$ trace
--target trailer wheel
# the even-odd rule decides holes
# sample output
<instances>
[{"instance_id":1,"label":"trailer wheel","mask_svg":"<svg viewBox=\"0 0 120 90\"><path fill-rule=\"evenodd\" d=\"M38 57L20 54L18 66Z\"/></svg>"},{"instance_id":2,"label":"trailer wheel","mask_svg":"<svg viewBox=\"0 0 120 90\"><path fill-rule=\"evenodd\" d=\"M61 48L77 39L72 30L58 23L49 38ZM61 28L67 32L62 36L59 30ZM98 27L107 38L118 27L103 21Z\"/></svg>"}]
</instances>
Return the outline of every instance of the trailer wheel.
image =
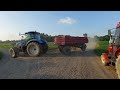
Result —
<instances>
[{"instance_id":1,"label":"trailer wheel","mask_svg":"<svg viewBox=\"0 0 120 90\"><path fill-rule=\"evenodd\" d=\"M81 48L82 51L85 51L86 49L86 45L84 43Z\"/></svg>"},{"instance_id":2,"label":"trailer wheel","mask_svg":"<svg viewBox=\"0 0 120 90\"><path fill-rule=\"evenodd\" d=\"M9 54L10 54L12 58L16 58L19 54L19 51L17 47L14 47L9 49Z\"/></svg>"},{"instance_id":3,"label":"trailer wheel","mask_svg":"<svg viewBox=\"0 0 120 90\"><path fill-rule=\"evenodd\" d=\"M108 61L107 63L103 55L101 55L101 61L104 66L108 66Z\"/></svg>"},{"instance_id":4,"label":"trailer wheel","mask_svg":"<svg viewBox=\"0 0 120 90\"><path fill-rule=\"evenodd\" d=\"M62 49L64 54L66 55L70 55L71 53L71 47L69 46L64 46L63 49Z\"/></svg>"},{"instance_id":5,"label":"trailer wheel","mask_svg":"<svg viewBox=\"0 0 120 90\"><path fill-rule=\"evenodd\" d=\"M62 50L63 49L59 48L59 51L62 52Z\"/></svg>"},{"instance_id":6,"label":"trailer wheel","mask_svg":"<svg viewBox=\"0 0 120 90\"><path fill-rule=\"evenodd\" d=\"M120 79L120 54L116 60L115 66L117 74L118 74L118 78Z\"/></svg>"},{"instance_id":7,"label":"trailer wheel","mask_svg":"<svg viewBox=\"0 0 120 90\"><path fill-rule=\"evenodd\" d=\"M58 46L60 52L63 53L63 47L62 46Z\"/></svg>"}]
</instances>

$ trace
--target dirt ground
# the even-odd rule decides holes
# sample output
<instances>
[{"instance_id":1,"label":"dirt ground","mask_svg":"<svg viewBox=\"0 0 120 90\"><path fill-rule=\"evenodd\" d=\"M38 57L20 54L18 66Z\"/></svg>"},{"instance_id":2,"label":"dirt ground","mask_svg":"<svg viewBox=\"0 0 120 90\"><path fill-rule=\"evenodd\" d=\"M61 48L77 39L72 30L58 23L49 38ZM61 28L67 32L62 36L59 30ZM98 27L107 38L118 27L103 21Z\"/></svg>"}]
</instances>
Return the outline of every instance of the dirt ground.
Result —
<instances>
[{"instance_id":1,"label":"dirt ground","mask_svg":"<svg viewBox=\"0 0 120 90\"><path fill-rule=\"evenodd\" d=\"M83 53L80 49L74 50L72 52L70 56L62 55L64 54L60 53L58 49L50 50L44 55L43 55L40 57L34 57L21 56L17 58L14 59L9 56L8 51L7 49L0 49L4 54L3 58L4 59L0 60L0 79L117 79L117 75L114 69L110 67L106 66L108 67L103 66L99 59L95 54L93 51L95 44L94 42L91 42L87 44L87 50Z\"/></svg>"}]
</instances>

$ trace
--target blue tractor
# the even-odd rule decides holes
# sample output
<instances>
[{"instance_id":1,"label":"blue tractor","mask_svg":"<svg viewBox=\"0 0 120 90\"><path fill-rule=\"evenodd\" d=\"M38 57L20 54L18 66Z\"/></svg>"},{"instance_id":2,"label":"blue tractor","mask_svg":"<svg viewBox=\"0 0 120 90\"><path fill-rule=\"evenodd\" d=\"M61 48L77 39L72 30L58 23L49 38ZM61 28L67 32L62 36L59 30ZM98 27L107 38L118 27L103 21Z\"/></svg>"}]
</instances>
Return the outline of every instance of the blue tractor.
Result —
<instances>
[{"instance_id":1,"label":"blue tractor","mask_svg":"<svg viewBox=\"0 0 120 90\"><path fill-rule=\"evenodd\" d=\"M26 34L22 34L20 35L25 35L25 38L20 41L16 43L14 47L9 49L9 52L12 58L18 57L20 52L25 52L23 53L27 54L32 57L36 57L42 55L40 54L45 54L48 50L48 45L46 40L41 39L40 34L40 33L35 31L32 31L28 32L24 33Z\"/></svg>"}]
</instances>

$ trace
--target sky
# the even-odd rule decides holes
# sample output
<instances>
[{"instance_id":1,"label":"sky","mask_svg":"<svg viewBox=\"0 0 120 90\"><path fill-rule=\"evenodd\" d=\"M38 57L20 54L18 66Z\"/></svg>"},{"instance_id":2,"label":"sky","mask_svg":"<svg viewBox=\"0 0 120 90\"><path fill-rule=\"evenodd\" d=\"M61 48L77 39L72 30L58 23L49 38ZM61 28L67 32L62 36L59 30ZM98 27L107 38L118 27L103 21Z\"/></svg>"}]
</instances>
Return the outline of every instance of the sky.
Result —
<instances>
[{"instance_id":1,"label":"sky","mask_svg":"<svg viewBox=\"0 0 120 90\"><path fill-rule=\"evenodd\" d=\"M79 36L83 36L84 32L88 34L88 36L92 37L96 35L100 36L108 34L107 33L108 29L115 28L117 24L120 20L120 11L0 11L0 40L4 41L7 40L20 40L21 38L19 35L19 33L23 33L22 34L29 31L37 31L41 33L43 33L54 36L55 35L64 35Z\"/></svg>"}]
</instances>

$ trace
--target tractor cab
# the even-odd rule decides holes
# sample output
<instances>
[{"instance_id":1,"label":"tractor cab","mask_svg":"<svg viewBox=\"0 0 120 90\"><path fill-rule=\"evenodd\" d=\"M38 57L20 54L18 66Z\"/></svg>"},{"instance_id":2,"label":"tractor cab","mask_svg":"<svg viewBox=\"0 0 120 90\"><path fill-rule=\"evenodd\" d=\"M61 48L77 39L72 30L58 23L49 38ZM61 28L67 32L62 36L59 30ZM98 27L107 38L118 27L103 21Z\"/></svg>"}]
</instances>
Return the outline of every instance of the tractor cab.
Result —
<instances>
[{"instance_id":1,"label":"tractor cab","mask_svg":"<svg viewBox=\"0 0 120 90\"><path fill-rule=\"evenodd\" d=\"M25 35L25 40L28 41L32 39L35 39L40 40L41 38L40 37L40 33L32 31L30 32L26 32Z\"/></svg>"},{"instance_id":2,"label":"tractor cab","mask_svg":"<svg viewBox=\"0 0 120 90\"><path fill-rule=\"evenodd\" d=\"M110 30L108 30L108 35L110 36L110 40L112 40L111 44L112 42L112 45L119 46L120 46L120 22L119 22L116 27L117 28L114 28ZM112 31L113 30L115 31Z\"/></svg>"},{"instance_id":3,"label":"tractor cab","mask_svg":"<svg viewBox=\"0 0 120 90\"><path fill-rule=\"evenodd\" d=\"M108 47L108 54L114 56L114 58L117 58L118 55L118 53L116 53L120 51L120 22L117 25L116 28L114 28L114 31L112 31L113 29L110 30L108 30L108 34L110 36L110 41L109 41L109 44L110 46ZM112 32L114 32L113 34ZM111 41L111 42L110 42ZM110 44L111 43L111 44Z\"/></svg>"}]
</instances>

